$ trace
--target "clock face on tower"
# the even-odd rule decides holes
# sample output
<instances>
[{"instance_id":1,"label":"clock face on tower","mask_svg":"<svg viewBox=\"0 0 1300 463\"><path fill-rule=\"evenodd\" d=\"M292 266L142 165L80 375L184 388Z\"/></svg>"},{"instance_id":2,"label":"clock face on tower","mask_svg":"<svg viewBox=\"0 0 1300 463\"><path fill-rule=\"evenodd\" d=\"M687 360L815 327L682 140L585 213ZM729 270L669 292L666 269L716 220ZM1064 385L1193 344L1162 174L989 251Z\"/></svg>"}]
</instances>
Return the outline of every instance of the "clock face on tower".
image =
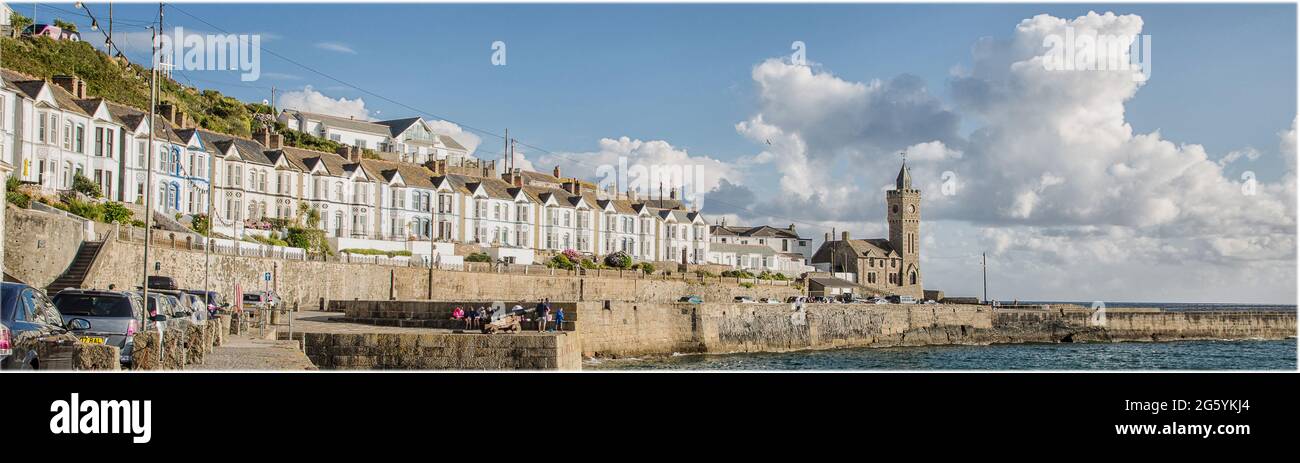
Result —
<instances>
[{"instance_id":1,"label":"clock face on tower","mask_svg":"<svg viewBox=\"0 0 1300 463\"><path fill-rule=\"evenodd\" d=\"M915 213L916 211L916 206L914 205L908 205L908 213Z\"/></svg>"}]
</instances>

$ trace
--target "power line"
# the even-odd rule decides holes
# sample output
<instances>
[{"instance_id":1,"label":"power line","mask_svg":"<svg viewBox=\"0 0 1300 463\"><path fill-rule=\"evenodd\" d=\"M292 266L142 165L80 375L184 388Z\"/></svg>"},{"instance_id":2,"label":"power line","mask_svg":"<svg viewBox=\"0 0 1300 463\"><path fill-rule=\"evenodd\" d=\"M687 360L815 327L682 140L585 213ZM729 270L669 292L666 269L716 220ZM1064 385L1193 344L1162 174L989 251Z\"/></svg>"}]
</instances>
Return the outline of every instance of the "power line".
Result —
<instances>
[{"instance_id":1,"label":"power line","mask_svg":"<svg viewBox=\"0 0 1300 463\"><path fill-rule=\"evenodd\" d=\"M341 83L341 85L353 88L355 90L374 97L416 113L431 117L457 125L497 139L507 139L495 131L482 129L451 119L453 118L443 117L438 114L417 108L397 100L391 99L372 91L366 90L342 79L316 69L288 57L275 52L268 48L263 47L261 50L273 56L316 74L335 82ZM526 147L566 160L570 163L587 166L592 166L586 161L579 160L574 157L555 152L524 142L516 142ZM176 10L189 17L225 34L231 34L230 32L217 25L193 14L182 8L172 5L172 9ZM797 224L810 226L815 229L830 229L825 225L816 224L816 222L803 221L788 217L782 217L771 215L765 215L769 217L778 218L782 221L788 221ZM749 207L742 207L742 205L728 203L717 199L711 199L710 202L717 203L743 211L758 214L757 212L750 211Z\"/></svg>"}]
</instances>

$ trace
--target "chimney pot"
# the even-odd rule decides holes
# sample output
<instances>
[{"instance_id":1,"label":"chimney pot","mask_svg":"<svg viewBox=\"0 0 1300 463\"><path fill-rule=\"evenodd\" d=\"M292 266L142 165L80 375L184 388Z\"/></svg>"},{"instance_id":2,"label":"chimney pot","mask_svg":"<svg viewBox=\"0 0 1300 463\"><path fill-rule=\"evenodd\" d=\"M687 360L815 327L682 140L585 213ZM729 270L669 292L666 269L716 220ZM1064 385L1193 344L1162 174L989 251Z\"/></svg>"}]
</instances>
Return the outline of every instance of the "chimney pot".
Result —
<instances>
[{"instance_id":1,"label":"chimney pot","mask_svg":"<svg viewBox=\"0 0 1300 463\"><path fill-rule=\"evenodd\" d=\"M843 231L842 234L842 238L844 241L848 241L850 238L850 236L849 231Z\"/></svg>"},{"instance_id":2,"label":"chimney pot","mask_svg":"<svg viewBox=\"0 0 1300 463\"><path fill-rule=\"evenodd\" d=\"M826 242L830 242L831 240L831 234L830 232L826 232L824 238L824 239Z\"/></svg>"}]
</instances>

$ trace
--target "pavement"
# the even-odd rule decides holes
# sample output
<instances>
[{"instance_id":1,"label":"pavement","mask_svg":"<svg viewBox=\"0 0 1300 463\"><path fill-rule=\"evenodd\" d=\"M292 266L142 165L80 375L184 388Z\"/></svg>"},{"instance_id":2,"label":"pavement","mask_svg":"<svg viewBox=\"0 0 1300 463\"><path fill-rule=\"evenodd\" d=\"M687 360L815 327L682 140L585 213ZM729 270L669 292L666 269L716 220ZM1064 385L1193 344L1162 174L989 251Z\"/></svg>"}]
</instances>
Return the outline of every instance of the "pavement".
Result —
<instances>
[{"instance_id":1,"label":"pavement","mask_svg":"<svg viewBox=\"0 0 1300 463\"><path fill-rule=\"evenodd\" d=\"M281 341L254 339L242 336L228 336L225 344L214 349L212 353L206 354L203 365L188 365L187 370L234 370L238 371L249 370L266 370L289 371L316 370L315 366L298 347L298 341Z\"/></svg>"}]
</instances>

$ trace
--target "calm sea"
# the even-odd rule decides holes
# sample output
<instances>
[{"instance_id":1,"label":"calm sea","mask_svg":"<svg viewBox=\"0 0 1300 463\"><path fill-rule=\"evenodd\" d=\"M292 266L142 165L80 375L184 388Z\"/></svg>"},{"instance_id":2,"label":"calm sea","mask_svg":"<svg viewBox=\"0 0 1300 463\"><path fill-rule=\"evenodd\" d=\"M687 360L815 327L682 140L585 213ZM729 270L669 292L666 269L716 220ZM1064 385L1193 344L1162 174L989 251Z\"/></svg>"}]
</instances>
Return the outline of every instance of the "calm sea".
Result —
<instances>
[{"instance_id":1,"label":"calm sea","mask_svg":"<svg viewBox=\"0 0 1300 463\"><path fill-rule=\"evenodd\" d=\"M679 355L668 357L588 361L583 369L597 370L955 370L1295 370L1297 366L1297 343L1295 339L1284 340L1196 341L1046 344L1019 344L976 346L941 346L878 348L860 348L782 353ZM1107 307L1154 307L1170 310L1297 310L1294 305L1197 304L1106 302ZM1073 302L1079 305L1090 306L1091 302ZM1042 302L1020 302L1024 304L1036 304Z\"/></svg>"}]
</instances>

